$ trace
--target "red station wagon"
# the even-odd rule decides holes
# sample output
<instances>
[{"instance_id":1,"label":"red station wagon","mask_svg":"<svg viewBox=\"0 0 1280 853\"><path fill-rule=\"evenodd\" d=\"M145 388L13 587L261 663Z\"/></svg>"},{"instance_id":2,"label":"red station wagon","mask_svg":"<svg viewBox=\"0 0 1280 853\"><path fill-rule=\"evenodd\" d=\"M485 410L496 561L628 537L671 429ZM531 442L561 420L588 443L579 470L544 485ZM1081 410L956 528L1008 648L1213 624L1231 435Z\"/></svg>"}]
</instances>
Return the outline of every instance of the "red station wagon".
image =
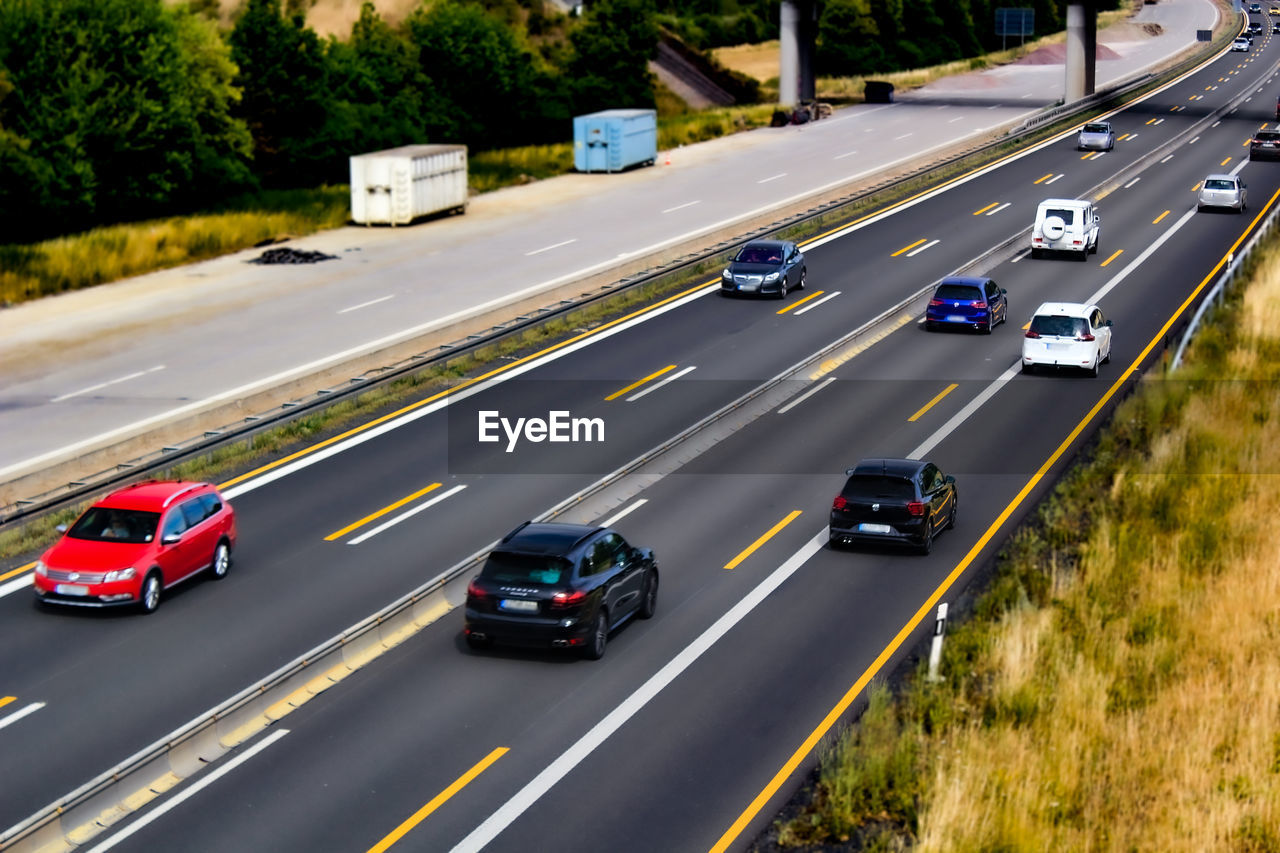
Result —
<instances>
[{"instance_id":1,"label":"red station wagon","mask_svg":"<svg viewBox=\"0 0 1280 853\"><path fill-rule=\"evenodd\" d=\"M215 580L226 576L237 539L234 511L212 484L174 481L147 481L122 488L92 505L36 563L33 584L37 601L50 604L90 607L137 604L147 614L158 608L162 590L207 569Z\"/></svg>"}]
</instances>

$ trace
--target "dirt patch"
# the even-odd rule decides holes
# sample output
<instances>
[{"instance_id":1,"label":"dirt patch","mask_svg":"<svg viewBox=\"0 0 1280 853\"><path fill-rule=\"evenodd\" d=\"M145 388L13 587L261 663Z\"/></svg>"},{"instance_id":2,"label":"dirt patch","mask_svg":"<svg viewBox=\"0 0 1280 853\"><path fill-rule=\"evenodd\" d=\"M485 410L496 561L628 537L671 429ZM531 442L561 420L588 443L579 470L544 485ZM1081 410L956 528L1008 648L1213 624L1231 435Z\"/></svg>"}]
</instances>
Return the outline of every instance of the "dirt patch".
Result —
<instances>
[{"instance_id":1,"label":"dirt patch","mask_svg":"<svg viewBox=\"0 0 1280 853\"><path fill-rule=\"evenodd\" d=\"M1065 64L1066 44L1051 44L1041 48L1015 61L1013 65L1060 65ZM1096 60L1107 60L1120 59L1120 54L1103 44L1099 43L1096 48Z\"/></svg>"},{"instance_id":2,"label":"dirt patch","mask_svg":"<svg viewBox=\"0 0 1280 853\"><path fill-rule=\"evenodd\" d=\"M718 48L711 50L714 57L725 67L752 77L763 83L779 76L780 70L780 41L775 40L767 42Z\"/></svg>"}]
</instances>

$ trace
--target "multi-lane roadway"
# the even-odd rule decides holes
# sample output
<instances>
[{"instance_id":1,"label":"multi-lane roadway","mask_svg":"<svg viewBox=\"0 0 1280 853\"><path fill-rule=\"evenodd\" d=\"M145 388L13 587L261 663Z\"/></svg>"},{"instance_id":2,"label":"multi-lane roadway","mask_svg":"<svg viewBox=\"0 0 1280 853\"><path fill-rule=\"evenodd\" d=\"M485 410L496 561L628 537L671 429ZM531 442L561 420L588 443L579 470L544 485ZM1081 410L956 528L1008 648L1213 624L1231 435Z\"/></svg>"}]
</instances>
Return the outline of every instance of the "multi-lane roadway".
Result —
<instances>
[{"instance_id":1,"label":"multi-lane roadway","mask_svg":"<svg viewBox=\"0 0 1280 853\"><path fill-rule=\"evenodd\" d=\"M0 732L0 826L9 826L603 475L1027 227L1041 198L1095 193L1103 219L1100 253L1087 261L1030 259L1021 245L976 264L1009 291L1011 321L990 335L929 334L904 317L887 323L888 333L825 358L797 378L793 402L760 416L609 513L628 540L655 548L663 570L657 617L617 631L603 661L592 663L557 654L466 650L455 610L96 841L120 850L529 850L744 850L816 757L805 748L921 635L934 601L951 599L975 562L986 560L1086 439L1134 371L1148 365L1171 324L1280 189L1280 164L1247 162L1249 133L1274 117L1277 53L1268 36L1247 55L1229 53L1111 117L1120 141L1111 154L1085 154L1065 136L807 245L809 289L782 302L722 299L711 285L516 369L525 371L447 408L420 407L393 427L229 486L240 519L241 549L224 584L195 583L170 595L152 617L37 611L24 589L0 598L5 634ZM846 466L872 455L925 455L959 478L960 519L927 557L876 549L834 551L826 547L825 518ZM1018 374L1022 323L1043 300L1099 301L1115 323L1113 359L1099 377ZM561 410L605 422L605 441L572 445L479 443L473 417L482 408L515 419ZM1237 170L1249 184L1251 208L1245 216L1195 212L1195 191L1205 173ZM1237 98L1250 98L1220 118L1212 113ZM1183 142L1153 158L1151 153L1186 132Z\"/></svg>"}]
</instances>

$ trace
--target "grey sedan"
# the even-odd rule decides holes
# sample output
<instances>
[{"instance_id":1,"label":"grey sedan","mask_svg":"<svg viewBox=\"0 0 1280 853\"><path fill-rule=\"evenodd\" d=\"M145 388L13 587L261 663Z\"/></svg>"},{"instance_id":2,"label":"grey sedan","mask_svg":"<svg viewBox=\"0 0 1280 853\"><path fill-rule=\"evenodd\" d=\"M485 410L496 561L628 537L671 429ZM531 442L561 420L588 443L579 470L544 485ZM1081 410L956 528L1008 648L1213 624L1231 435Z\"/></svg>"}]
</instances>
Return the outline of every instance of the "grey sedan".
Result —
<instances>
[{"instance_id":1,"label":"grey sedan","mask_svg":"<svg viewBox=\"0 0 1280 853\"><path fill-rule=\"evenodd\" d=\"M1114 148L1115 138L1110 122L1093 122L1086 124L1080 129L1077 140L1077 150L1109 151Z\"/></svg>"},{"instance_id":2,"label":"grey sedan","mask_svg":"<svg viewBox=\"0 0 1280 853\"><path fill-rule=\"evenodd\" d=\"M1197 210L1208 208L1228 208L1242 214L1246 208L1246 185L1237 175L1223 174L1210 174L1204 180L1200 189L1197 204Z\"/></svg>"},{"instance_id":3,"label":"grey sedan","mask_svg":"<svg viewBox=\"0 0 1280 853\"><path fill-rule=\"evenodd\" d=\"M771 295L783 300L791 289L800 290L805 287L807 273L804 256L796 244L789 241L767 240L755 240L742 247L722 273L721 293L725 295L740 294Z\"/></svg>"}]
</instances>

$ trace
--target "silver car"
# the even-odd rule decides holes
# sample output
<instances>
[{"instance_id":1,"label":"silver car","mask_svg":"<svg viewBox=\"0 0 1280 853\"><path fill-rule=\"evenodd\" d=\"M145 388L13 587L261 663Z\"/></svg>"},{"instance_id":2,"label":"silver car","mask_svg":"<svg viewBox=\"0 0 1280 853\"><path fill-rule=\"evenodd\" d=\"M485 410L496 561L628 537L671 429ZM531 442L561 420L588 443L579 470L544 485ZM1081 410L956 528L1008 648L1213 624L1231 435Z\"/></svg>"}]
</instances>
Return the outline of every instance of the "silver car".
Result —
<instances>
[{"instance_id":1,"label":"silver car","mask_svg":"<svg viewBox=\"0 0 1280 853\"><path fill-rule=\"evenodd\" d=\"M1086 124L1080 129L1077 140L1077 150L1109 151L1114 148L1115 138L1110 122L1093 122Z\"/></svg>"},{"instance_id":2,"label":"silver car","mask_svg":"<svg viewBox=\"0 0 1280 853\"><path fill-rule=\"evenodd\" d=\"M1241 214L1247 208L1246 185L1237 175L1223 174L1209 174L1202 183L1197 202L1197 210L1201 211L1207 208L1229 208Z\"/></svg>"},{"instance_id":3,"label":"silver car","mask_svg":"<svg viewBox=\"0 0 1280 853\"><path fill-rule=\"evenodd\" d=\"M1234 52L1249 52L1250 44L1250 39L1244 36L1242 36L1235 39L1232 44L1231 50Z\"/></svg>"}]
</instances>

